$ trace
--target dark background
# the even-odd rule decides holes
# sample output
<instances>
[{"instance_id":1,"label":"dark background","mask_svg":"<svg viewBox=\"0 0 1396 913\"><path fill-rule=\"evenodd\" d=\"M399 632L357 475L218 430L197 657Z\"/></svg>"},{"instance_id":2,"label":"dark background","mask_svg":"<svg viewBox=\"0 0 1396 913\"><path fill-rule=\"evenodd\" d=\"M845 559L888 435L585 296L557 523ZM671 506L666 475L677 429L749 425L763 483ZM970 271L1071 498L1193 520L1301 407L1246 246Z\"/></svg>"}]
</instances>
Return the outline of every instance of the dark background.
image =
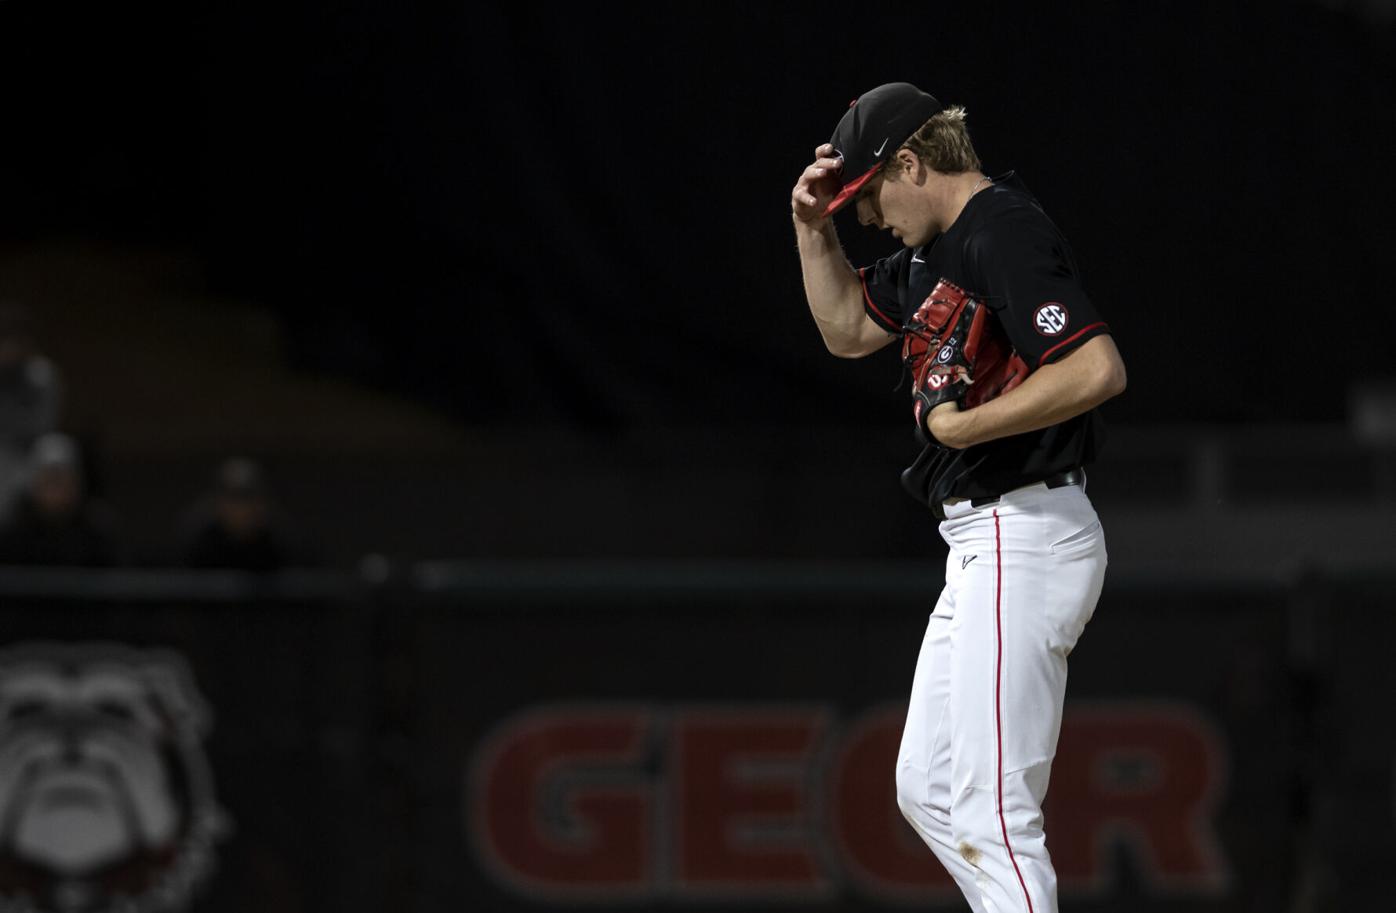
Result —
<instances>
[{"instance_id":1,"label":"dark background","mask_svg":"<svg viewBox=\"0 0 1396 913\"><path fill-rule=\"evenodd\" d=\"M1037 4L654 8L433 5L407 11L370 3L188 6L7 4L0 16L0 75L6 88L6 146L0 153L1 233L12 241L71 235L176 244L204 262L210 288L254 299L283 318L298 368L335 372L429 402L463 421L614 429L691 421L881 423L893 418L895 367L842 365L827 358L805 313L787 213L789 188L853 96L878 83L904 78L966 108L989 173L1016 168L1075 245L1089 292L1107 317L1136 383L1108 414L1132 421L1342 419L1345 381L1368 377L1386 363L1383 334L1365 331L1384 314L1393 191L1392 35L1389 21L1360 4ZM857 265L891 252L897 243L847 218L843 236ZM1320 325L1339 330L1328 346L1313 336Z\"/></svg>"},{"instance_id":2,"label":"dark background","mask_svg":"<svg viewBox=\"0 0 1396 913\"><path fill-rule=\"evenodd\" d=\"M1389 649L1396 538L1396 373L1387 350L1396 148L1396 3L1368 2L602 6L390 4L71 4L0 0L0 302L20 302L64 381L60 427L80 445L87 495L104 510L116 569L0 568L0 647L42 652L44 642L113 642L180 655L214 712L207 746L222 805L235 825L196 910L572 909L576 897L545 904L492 871L470 837L465 776L492 732L538 707L636 705L659 718L693 706L818 705L842 722L904 700L944 555L931 515L901 493L896 474L914 455L897 357L831 358L808 314L787 206L791 186L855 95L899 79L963 106L988 174L1016 169L1066 235L1129 370L1129 390L1102 408L1111 432L1089 488L1108 535L1111 568L1097 614L1072 660L1074 701L1181 705L1218 730L1226 773L1211 826L1232 879L1219 891L1168 890L1128 834L1103 837L1109 879L1063 898L1063 909L1307 912L1379 906L1396 847ZM221 459L255 457L291 547L279 572L190 571L182 534ZM703 903L658 884L634 908L795 909L806 902L737 892ZM839 232L855 266L892 253L898 244L841 214ZM889 904L839 880L816 909L881 910ZM678 777L657 747L642 775Z\"/></svg>"}]
</instances>

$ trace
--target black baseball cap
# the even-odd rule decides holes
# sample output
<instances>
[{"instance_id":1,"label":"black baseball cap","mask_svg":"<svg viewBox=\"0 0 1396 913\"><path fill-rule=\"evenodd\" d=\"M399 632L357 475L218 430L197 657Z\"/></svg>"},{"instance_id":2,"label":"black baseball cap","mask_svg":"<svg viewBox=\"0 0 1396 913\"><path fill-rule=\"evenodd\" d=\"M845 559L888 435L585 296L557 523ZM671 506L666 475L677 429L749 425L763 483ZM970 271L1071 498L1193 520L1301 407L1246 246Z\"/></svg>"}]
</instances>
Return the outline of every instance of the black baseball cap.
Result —
<instances>
[{"instance_id":1,"label":"black baseball cap","mask_svg":"<svg viewBox=\"0 0 1396 913\"><path fill-rule=\"evenodd\" d=\"M831 215L852 199L882 165L928 120L943 109L941 104L932 96L905 82L883 84L855 99L836 127L830 142L843 160L842 175L844 182L839 192L826 208L824 216Z\"/></svg>"}]
</instances>

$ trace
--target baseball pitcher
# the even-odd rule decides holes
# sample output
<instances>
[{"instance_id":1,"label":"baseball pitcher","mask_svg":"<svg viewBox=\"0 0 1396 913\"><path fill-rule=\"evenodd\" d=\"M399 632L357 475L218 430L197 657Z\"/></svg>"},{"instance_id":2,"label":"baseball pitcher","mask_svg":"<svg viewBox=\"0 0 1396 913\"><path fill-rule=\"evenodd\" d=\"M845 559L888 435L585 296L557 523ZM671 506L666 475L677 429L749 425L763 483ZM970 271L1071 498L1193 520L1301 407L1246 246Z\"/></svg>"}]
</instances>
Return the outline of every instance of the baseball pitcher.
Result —
<instances>
[{"instance_id":1,"label":"baseball pitcher","mask_svg":"<svg viewBox=\"0 0 1396 913\"><path fill-rule=\"evenodd\" d=\"M898 339L911 390L910 414L921 449L901 480L908 492L933 512L948 550L944 587L929 620L918 660L896 770L900 810L956 881L975 913L1056 913L1056 877L1045 842L1042 809L1062 719L1068 657L1095 609L1107 562L1103 530L1087 494L1084 467L1095 458L1102 434L1096 407L1125 390L1126 372L1107 325L1083 290L1069 243L1013 173L987 177L968 135L964 108L947 107L909 83L892 83L870 90L851 105L792 190L792 212L808 305L829 352L841 357L865 357ZM841 248L831 216L852 201L860 223L892 232L903 248L865 268L851 268Z\"/></svg>"}]
</instances>

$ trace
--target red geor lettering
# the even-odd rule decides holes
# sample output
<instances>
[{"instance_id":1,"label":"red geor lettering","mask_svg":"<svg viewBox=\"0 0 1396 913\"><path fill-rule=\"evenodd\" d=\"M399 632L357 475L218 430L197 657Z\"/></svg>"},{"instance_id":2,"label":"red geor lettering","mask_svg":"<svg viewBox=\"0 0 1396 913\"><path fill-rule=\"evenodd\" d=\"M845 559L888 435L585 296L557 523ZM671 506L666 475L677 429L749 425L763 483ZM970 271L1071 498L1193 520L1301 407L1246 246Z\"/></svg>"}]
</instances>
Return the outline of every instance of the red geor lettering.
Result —
<instances>
[{"instance_id":1,"label":"red geor lettering","mask_svg":"<svg viewBox=\"0 0 1396 913\"><path fill-rule=\"evenodd\" d=\"M472 830L479 856L500 882L519 891L563 902L655 896L660 890L655 859L667 841L650 831L653 812L648 737L657 730L651 713L632 707L558 705L519 715L501 725L479 750L470 787ZM1138 857L1140 874L1153 894L1224 894L1230 877L1210 820L1224 785L1225 751L1207 720L1184 705L1145 703L1071 704L1066 714L1044 815L1063 896L1105 895L1110 888L1111 841L1124 841ZM751 898L824 895L829 889L817 848L822 830L811 791L821 780L816 758L827 731L827 713L818 709L752 709L736 707L677 711L661 770L672 795L672 866L677 894ZM828 791L830 835L851 878L869 893L894 902L936 902L957 897L949 877L896 809L894 767L905 708L890 704L852 721L834 754Z\"/></svg>"},{"instance_id":2,"label":"red geor lettering","mask_svg":"<svg viewBox=\"0 0 1396 913\"><path fill-rule=\"evenodd\" d=\"M651 789L639 770L645 759L645 740L651 716L641 709L558 705L522 714L502 724L479 752L468 793L472 798L472 830L481 857L501 881L524 892L559 899L638 896L650 891L652 870Z\"/></svg>"},{"instance_id":3,"label":"red geor lettering","mask_svg":"<svg viewBox=\"0 0 1396 913\"><path fill-rule=\"evenodd\" d=\"M1052 856L1064 895L1103 894L1109 889L1107 867L1110 840L1127 842L1139 860L1141 873L1156 893L1222 894L1229 884L1228 868L1210 821L1225 784L1222 742L1205 720L1185 705L1112 703L1100 706L1074 705L1065 717L1044 814Z\"/></svg>"},{"instance_id":4,"label":"red geor lettering","mask_svg":"<svg viewBox=\"0 0 1396 913\"><path fill-rule=\"evenodd\" d=\"M827 720L823 710L785 709L720 709L683 711L673 719L671 746L675 851L674 868L677 890L690 894L809 896L826 892L829 887L811 844L819 827L812 816L808 785L819 780L812 766Z\"/></svg>"}]
</instances>

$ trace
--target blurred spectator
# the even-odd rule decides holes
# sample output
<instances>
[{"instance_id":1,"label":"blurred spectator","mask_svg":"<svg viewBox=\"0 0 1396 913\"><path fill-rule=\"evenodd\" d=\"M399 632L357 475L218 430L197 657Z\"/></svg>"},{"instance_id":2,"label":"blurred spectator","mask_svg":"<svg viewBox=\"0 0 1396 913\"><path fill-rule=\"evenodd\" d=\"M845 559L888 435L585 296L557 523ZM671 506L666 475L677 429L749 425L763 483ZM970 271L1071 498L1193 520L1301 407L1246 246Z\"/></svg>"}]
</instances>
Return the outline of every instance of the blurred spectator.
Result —
<instances>
[{"instance_id":1,"label":"blurred spectator","mask_svg":"<svg viewBox=\"0 0 1396 913\"><path fill-rule=\"evenodd\" d=\"M233 569L264 572L276 571L296 562L284 519L268 494L261 467L249 458L230 458L220 466L214 490L192 508L183 562L189 567Z\"/></svg>"},{"instance_id":2,"label":"blurred spectator","mask_svg":"<svg viewBox=\"0 0 1396 913\"><path fill-rule=\"evenodd\" d=\"M28 483L16 501L9 517L0 528L0 563L20 565L84 566L107 566L114 563L112 524L104 508L88 498L76 443L64 434L52 433L40 437L35 444L27 477Z\"/></svg>"},{"instance_id":3,"label":"blurred spectator","mask_svg":"<svg viewBox=\"0 0 1396 913\"><path fill-rule=\"evenodd\" d=\"M23 488L31 451L39 437L56 429L60 407L61 387L58 373L53 363L38 352L28 311L20 305L0 303L0 521L5 517Z\"/></svg>"}]
</instances>

